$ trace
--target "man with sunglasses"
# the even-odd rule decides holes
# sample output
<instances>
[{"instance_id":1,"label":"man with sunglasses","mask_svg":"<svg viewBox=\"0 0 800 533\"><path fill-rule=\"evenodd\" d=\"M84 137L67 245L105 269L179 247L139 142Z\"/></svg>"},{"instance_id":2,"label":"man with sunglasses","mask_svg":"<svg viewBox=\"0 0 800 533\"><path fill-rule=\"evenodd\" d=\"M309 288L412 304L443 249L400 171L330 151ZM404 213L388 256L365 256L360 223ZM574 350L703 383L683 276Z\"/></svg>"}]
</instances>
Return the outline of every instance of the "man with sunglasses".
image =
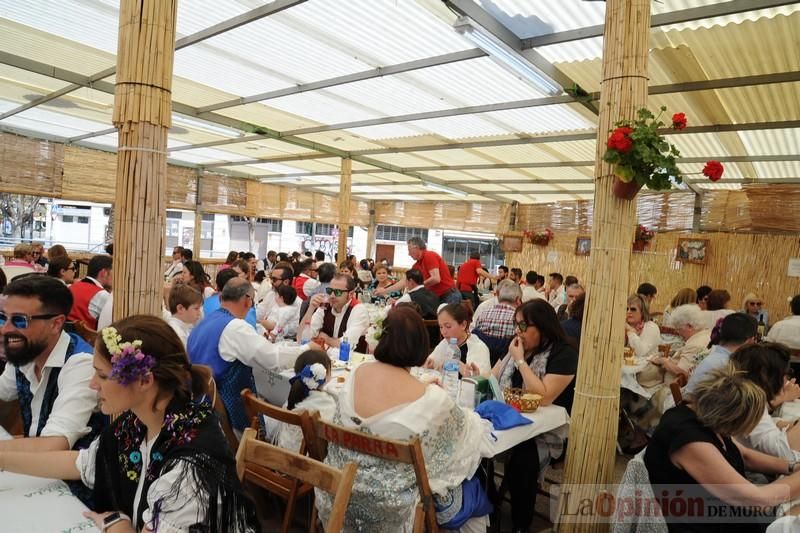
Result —
<instances>
[{"instance_id":1,"label":"man with sunglasses","mask_svg":"<svg viewBox=\"0 0 800 533\"><path fill-rule=\"evenodd\" d=\"M277 306L276 293L277 289L283 285L293 286L293 277L294 269L290 263L282 261L276 264L270 273L271 291L260 301L256 307L256 315L259 322L265 321ZM302 300L297 299L294 304L299 307Z\"/></svg>"},{"instance_id":2,"label":"man with sunglasses","mask_svg":"<svg viewBox=\"0 0 800 533\"><path fill-rule=\"evenodd\" d=\"M354 350L365 354L367 348L364 335L369 325L369 315L365 306L360 305L358 301L353 299L353 292L356 286L354 278L348 275L339 274L334 277L326 291L326 295L318 294L311 298L308 310L302 320L303 327L311 327L311 337L320 337L331 349L330 355L338 357L338 348L342 339L346 337ZM302 326L297 335L302 335Z\"/></svg>"},{"instance_id":3,"label":"man with sunglasses","mask_svg":"<svg viewBox=\"0 0 800 533\"><path fill-rule=\"evenodd\" d=\"M0 332L3 336L5 352L8 363L0 379L0 401L19 401L25 436L30 438L0 441L0 451L47 451L72 449L79 440L91 438L90 419L97 405L97 394L88 386L93 375L92 347L77 336L63 331L66 316L72 306L72 296L68 288L57 279L41 275L30 275L7 284L3 294L8 298L0 315Z\"/></svg>"}]
</instances>

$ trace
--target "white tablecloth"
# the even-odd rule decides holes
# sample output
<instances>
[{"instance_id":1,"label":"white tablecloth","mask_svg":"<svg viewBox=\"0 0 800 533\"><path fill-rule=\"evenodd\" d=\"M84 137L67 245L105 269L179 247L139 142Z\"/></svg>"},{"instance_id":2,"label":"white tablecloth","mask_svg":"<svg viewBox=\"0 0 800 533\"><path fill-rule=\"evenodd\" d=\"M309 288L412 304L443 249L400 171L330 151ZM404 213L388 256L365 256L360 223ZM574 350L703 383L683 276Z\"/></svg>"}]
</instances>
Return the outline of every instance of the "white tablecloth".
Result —
<instances>
[{"instance_id":1,"label":"white tablecloth","mask_svg":"<svg viewBox=\"0 0 800 533\"><path fill-rule=\"evenodd\" d=\"M533 424L515 427L511 429L493 432L490 438L493 455L497 455L517 445L538 435L553 431L559 432L562 438L566 438L569 420L567 412L563 407L553 405L541 407L532 413L521 413L526 417L533 420ZM279 372L272 372L259 378L256 373L256 383L259 394L271 400L277 390L284 391L288 398L288 381L295 373L291 370L284 370ZM337 378L342 377L348 378L349 371L335 361L332 370L332 379L325 388L336 395L345 384ZM355 352L352 358L352 364L356 365L371 356ZM281 406L285 398L279 402L270 401L274 404ZM278 396L284 394L280 392Z\"/></svg>"},{"instance_id":2,"label":"white tablecloth","mask_svg":"<svg viewBox=\"0 0 800 533\"><path fill-rule=\"evenodd\" d=\"M495 456L521 443L541 434L552 432L557 433L562 439L566 439L568 431L569 417L566 410L562 407L554 405L539 407L534 413L521 413L527 418L533 420L533 424L520 426L506 430L492 432L497 439L491 444Z\"/></svg>"},{"instance_id":3,"label":"white tablecloth","mask_svg":"<svg viewBox=\"0 0 800 533\"><path fill-rule=\"evenodd\" d=\"M655 392L661 387L659 386L649 388L645 388L640 385L636 377L637 374L643 370L649 363L646 358L636 358L636 365L629 365L623 364L621 372L621 387L631 391L649 400Z\"/></svg>"},{"instance_id":4,"label":"white tablecloth","mask_svg":"<svg viewBox=\"0 0 800 533\"><path fill-rule=\"evenodd\" d=\"M27 476L0 471L0 515L2 522L1 531L9 533L62 533L95 532L99 531L92 520L83 517L82 513L88 509L69 490L63 481L51 479ZM0 440L7 440L10 436L0 425Z\"/></svg>"}]
</instances>

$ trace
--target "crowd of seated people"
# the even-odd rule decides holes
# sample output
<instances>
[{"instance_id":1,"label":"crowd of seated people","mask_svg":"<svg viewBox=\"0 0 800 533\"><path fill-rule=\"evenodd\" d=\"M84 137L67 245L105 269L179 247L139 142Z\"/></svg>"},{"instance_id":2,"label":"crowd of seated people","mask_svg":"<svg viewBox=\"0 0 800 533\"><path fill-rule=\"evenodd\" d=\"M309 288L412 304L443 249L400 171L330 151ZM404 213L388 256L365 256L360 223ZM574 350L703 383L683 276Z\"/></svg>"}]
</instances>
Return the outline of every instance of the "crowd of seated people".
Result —
<instances>
[{"instance_id":1,"label":"crowd of seated people","mask_svg":"<svg viewBox=\"0 0 800 533\"><path fill-rule=\"evenodd\" d=\"M455 498L465 498L456 530L484 531L489 503L466 495L484 494L487 482L473 476L485 453L485 433L475 414L457 407L440 386L422 384L408 370L415 366L441 369L454 345L460 352L460 377L494 377L502 387L520 387L541 395L541 404L572 409L585 305L591 288L574 276L514 267L486 268L475 255L454 271L418 237L407 243L413 267L401 273L381 262L349 256L339 263L304 254L232 252L215 271L194 258L190 249L177 247L164 273L163 318L134 316L112 322L113 258L105 253L93 256L80 277L78 265L62 247L19 246L0 272L4 293L0 318L7 364L0 378L0 400L19 400L22 438L0 442L0 467L5 470L66 479L77 495L92 503L92 518L100 525L115 512L136 531L165 523L177 529L199 526L221 531L257 531L254 510L232 468L233 460L216 416L224 416L236 438L249 424L239 392L255 388L254 373L293 368L295 375L285 407L293 411L318 412L323 419L374 435L401 441L420 434L431 486L440 512ZM727 289L706 287L680 289L661 313L653 313L659 296L654 285L643 282L625 303L624 339L640 366L636 383L653 394L646 399L624 390L622 405L645 436L645 461L654 488L677 482L696 484L730 505L778 502L776 474L791 474L800 456L800 426L779 417L781 406L800 398L800 388L791 377L791 357L800 356L800 294L784 309L773 303L771 317L762 298L749 292L736 312ZM351 530L402 531L412 521L417 489L412 469L400 472L361 458L346 521ZM539 473L566 449L550 435L516 444L508 453L506 470L514 532L530 528ZM372 307L389 307L372 362L352 367L342 391L330 392L332 365L345 339L356 352L366 353ZM128 451L167 454L173 458L155 478L131 475L111 434L139 430ZM187 420L184 430L200 435L196 448L156 439L175 415ZM303 434L294 426L274 425L271 441L298 451ZM215 379L222 410L210 410L200 384ZM355 452L332 446L325 461L335 467L352 460ZM290 353L282 351L281 339L308 341L307 350ZM94 347L73 329L77 323L98 335ZM330 511L331 500L318 493L317 505L323 520ZM741 484L733 493L715 493L718 481ZM739 479L755 472L767 475L759 486ZM800 483L791 475L783 479L793 497ZM437 324L441 341L430 344L429 329ZM683 400L675 404L673 382L680 383ZM447 513L441 512L440 526L452 526ZM718 477L709 475L708 464L718 466ZM196 372L207 365L210 377Z\"/></svg>"}]
</instances>

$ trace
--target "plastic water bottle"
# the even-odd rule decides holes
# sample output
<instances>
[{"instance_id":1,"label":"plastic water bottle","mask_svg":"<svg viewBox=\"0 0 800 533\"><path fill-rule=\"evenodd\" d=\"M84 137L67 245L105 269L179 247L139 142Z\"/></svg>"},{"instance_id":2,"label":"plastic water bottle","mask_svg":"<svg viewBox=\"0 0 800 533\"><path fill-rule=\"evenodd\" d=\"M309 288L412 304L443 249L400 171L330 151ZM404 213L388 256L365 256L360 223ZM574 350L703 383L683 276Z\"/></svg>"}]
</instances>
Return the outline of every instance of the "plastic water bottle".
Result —
<instances>
[{"instance_id":1,"label":"plastic water bottle","mask_svg":"<svg viewBox=\"0 0 800 533\"><path fill-rule=\"evenodd\" d=\"M310 342L312 337L312 333L310 325L310 322L304 322L302 332L300 336L300 345L304 345Z\"/></svg>"},{"instance_id":2,"label":"plastic water bottle","mask_svg":"<svg viewBox=\"0 0 800 533\"><path fill-rule=\"evenodd\" d=\"M343 362L349 361L350 357L350 353L351 347L349 343L346 338L343 338L340 343L339 352L339 360Z\"/></svg>"},{"instance_id":3,"label":"plastic water bottle","mask_svg":"<svg viewBox=\"0 0 800 533\"><path fill-rule=\"evenodd\" d=\"M448 356L443 365L443 379L442 377L443 386L454 402L457 402L459 390L459 364L461 360L461 352L456 338L450 338L449 343Z\"/></svg>"}]
</instances>

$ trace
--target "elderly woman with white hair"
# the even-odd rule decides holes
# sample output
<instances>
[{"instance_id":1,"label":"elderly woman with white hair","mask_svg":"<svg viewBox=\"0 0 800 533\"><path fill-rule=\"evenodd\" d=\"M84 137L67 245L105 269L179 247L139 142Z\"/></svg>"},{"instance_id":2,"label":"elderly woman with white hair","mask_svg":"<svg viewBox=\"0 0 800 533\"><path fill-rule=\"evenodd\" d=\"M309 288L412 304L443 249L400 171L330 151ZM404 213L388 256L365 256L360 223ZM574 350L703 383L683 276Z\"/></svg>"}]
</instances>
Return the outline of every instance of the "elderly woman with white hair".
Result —
<instances>
[{"instance_id":1,"label":"elderly woman with white hair","mask_svg":"<svg viewBox=\"0 0 800 533\"><path fill-rule=\"evenodd\" d=\"M666 372L665 383L669 383L682 374L688 379L689 374L699 361L701 355L707 353L711 333L706 324L706 318L698 305L688 304L677 307L672 313L670 325L684 341L684 345L669 357L658 356L650 359L652 363L663 368Z\"/></svg>"}]
</instances>

